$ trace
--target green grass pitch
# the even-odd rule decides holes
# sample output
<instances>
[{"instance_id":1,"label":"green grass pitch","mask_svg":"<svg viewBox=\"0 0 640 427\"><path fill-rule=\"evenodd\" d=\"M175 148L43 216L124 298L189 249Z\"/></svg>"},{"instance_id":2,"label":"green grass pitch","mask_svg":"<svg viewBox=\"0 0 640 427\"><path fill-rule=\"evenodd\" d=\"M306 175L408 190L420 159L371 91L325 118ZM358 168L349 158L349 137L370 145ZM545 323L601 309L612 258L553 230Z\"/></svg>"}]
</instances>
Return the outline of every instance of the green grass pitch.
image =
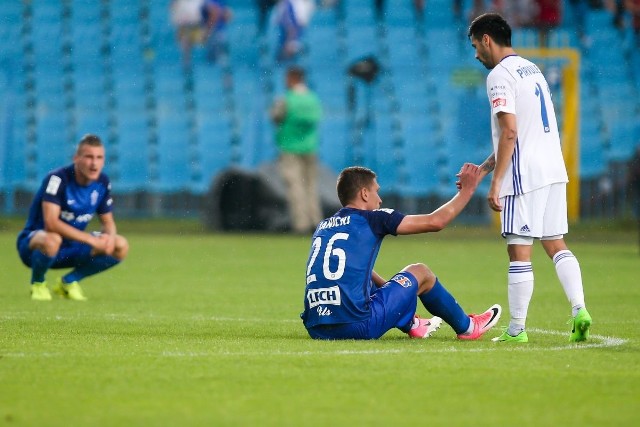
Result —
<instances>
[{"instance_id":1,"label":"green grass pitch","mask_svg":"<svg viewBox=\"0 0 640 427\"><path fill-rule=\"evenodd\" d=\"M398 331L391 331L380 340L368 342L316 342L309 339L298 317L302 307L305 263L310 242L308 238L276 235L202 234L193 231L155 234L133 224L123 230L131 244L130 256L121 266L82 282L89 301L32 302L28 296L29 271L20 264L14 248L19 225L11 223L0 232L1 269L0 292L0 425L31 426L401 426L413 425L452 426L637 426L640 397L640 331L638 324L640 261L634 233L583 239L579 232L566 238L581 263L589 309L594 319L591 342L578 345L568 343L569 309L552 264L537 244L534 261L536 284L528 322L530 342L525 345L499 345L489 341L499 330L477 342L459 342L447 324L428 340L410 340ZM455 227L437 234L385 239L375 270L387 277L411 262L426 262L467 311L480 312L497 301L506 309L498 326L507 325L506 253L503 241L495 233ZM47 279L52 282L59 272L51 271ZM168 222L160 230L172 228Z\"/></svg>"}]
</instances>

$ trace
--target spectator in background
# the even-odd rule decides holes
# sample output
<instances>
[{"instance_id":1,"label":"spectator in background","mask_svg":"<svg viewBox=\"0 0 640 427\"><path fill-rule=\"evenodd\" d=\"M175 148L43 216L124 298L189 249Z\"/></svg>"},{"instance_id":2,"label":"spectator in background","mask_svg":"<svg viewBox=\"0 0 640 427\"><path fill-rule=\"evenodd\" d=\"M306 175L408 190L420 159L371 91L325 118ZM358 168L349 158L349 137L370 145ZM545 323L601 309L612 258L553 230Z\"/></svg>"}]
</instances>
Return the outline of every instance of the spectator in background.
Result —
<instances>
[{"instance_id":1,"label":"spectator in background","mask_svg":"<svg viewBox=\"0 0 640 427\"><path fill-rule=\"evenodd\" d=\"M571 9L577 32L578 37L583 47L589 47L591 43L585 31L585 22L586 18L589 8L586 0L569 0L569 4Z\"/></svg>"},{"instance_id":2,"label":"spectator in background","mask_svg":"<svg viewBox=\"0 0 640 427\"><path fill-rule=\"evenodd\" d=\"M627 184L634 216L640 220L640 144L637 145L635 153L629 161L627 177Z\"/></svg>"},{"instance_id":3,"label":"spectator in background","mask_svg":"<svg viewBox=\"0 0 640 427\"><path fill-rule=\"evenodd\" d=\"M537 18L534 23L538 30L539 34L539 47L548 47L549 41L549 34L551 30L559 26L562 20L562 6L560 1L556 0L535 0L537 7Z\"/></svg>"},{"instance_id":4,"label":"spectator in background","mask_svg":"<svg viewBox=\"0 0 640 427\"><path fill-rule=\"evenodd\" d=\"M65 298L79 301L86 300L79 283L83 279L115 266L125 258L129 248L127 240L116 232L116 226L112 211L111 185L108 177L102 172L105 161L105 149L100 138L88 133L80 140L73 158L73 163L50 172L44 179L32 202L26 224L17 239L17 248L22 262L31 269L31 299L41 301L53 299L44 277L49 269L74 268L71 272L58 279L53 288L54 292ZM91 233L84 231L96 213L102 226L101 232Z\"/></svg>"},{"instance_id":5,"label":"spectator in background","mask_svg":"<svg viewBox=\"0 0 640 427\"><path fill-rule=\"evenodd\" d=\"M612 12L613 16L612 24L615 28L621 31L623 30L625 26L624 22L625 4L625 0L607 0L607 8Z\"/></svg>"},{"instance_id":6,"label":"spectator in background","mask_svg":"<svg viewBox=\"0 0 640 427\"><path fill-rule=\"evenodd\" d=\"M220 56L226 52L226 47L227 43L226 36L226 26L232 15L231 9L226 6L226 0L204 0L201 8L202 14L202 19L205 30L205 34L204 39L207 52L207 59L214 63Z\"/></svg>"},{"instance_id":7,"label":"spectator in background","mask_svg":"<svg viewBox=\"0 0 640 427\"><path fill-rule=\"evenodd\" d=\"M276 6L275 13L275 21L279 30L279 45L278 60L287 60L295 58L303 48L302 37L305 28L308 24L315 9L315 4L313 0L280 0Z\"/></svg>"},{"instance_id":8,"label":"spectator in background","mask_svg":"<svg viewBox=\"0 0 640 427\"><path fill-rule=\"evenodd\" d=\"M640 48L640 0L625 0L625 7L627 11L632 17L632 26L636 47L636 48Z\"/></svg>"},{"instance_id":9,"label":"spectator in background","mask_svg":"<svg viewBox=\"0 0 640 427\"><path fill-rule=\"evenodd\" d=\"M469 13L469 18L474 18L474 17L486 12L493 10L497 6L493 5L489 6L485 0L472 0L472 7Z\"/></svg>"},{"instance_id":10,"label":"spectator in background","mask_svg":"<svg viewBox=\"0 0 640 427\"><path fill-rule=\"evenodd\" d=\"M256 5L258 12L258 19L257 21L258 33L263 34L267 28L268 18L271 11L278 1L276 0L255 0Z\"/></svg>"},{"instance_id":11,"label":"spectator in background","mask_svg":"<svg viewBox=\"0 0 640 427\"><path fill-rule=\"evenodd\" d=\"M201 9L205 0L172 0L170 6L170 21L176 29L177 39L182 51L184 65L189 65L191 61L191 52L194 45L202 44L205 36L205 30L202 24L202 20Z\"/></svg>"},{"instance_id":12,"label":"spectator in background","mask_svg":"<svg viewBox=\"0 0 640 427\"><path fill-rule=\"evenodd\" d=\"M322 218L317 183L318 167L317 162L318 134L318 124L322 114L319 98L305 85L305 74L303 69L293 65L287 70L285 80L287 91L285 97L276 101L271 109L270 114L276 126L275 141L280 151L279 164L279 169L287 188L287 196L293 231L297 233L311 233Z\"/></svg>"},{"instance_id":13,"label":"spectator in background","mask_svg":"<svg viewBox=\"0 0 640 427\"><path fill-rule=\"evenodd\" d=\"M513 28L529 27L533 25L538 12L538 8L535 0L494 0L494 9L502 15L510 24Z\"/></svg>"}]
</instances>

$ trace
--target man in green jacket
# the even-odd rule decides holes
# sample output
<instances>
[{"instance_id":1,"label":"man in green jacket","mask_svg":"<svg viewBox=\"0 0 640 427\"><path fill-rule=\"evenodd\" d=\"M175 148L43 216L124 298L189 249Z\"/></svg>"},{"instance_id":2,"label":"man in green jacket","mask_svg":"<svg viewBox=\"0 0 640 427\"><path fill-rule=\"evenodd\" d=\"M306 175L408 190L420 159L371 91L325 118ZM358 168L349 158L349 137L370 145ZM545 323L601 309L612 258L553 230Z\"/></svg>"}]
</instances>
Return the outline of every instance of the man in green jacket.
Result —
<instances>
[{"instance_id":1,"label":"man in green jacket","mask_svg":"<svg viewBox=\"0 0 640 427\"><path fill-rule=\"evenodd\" d=\"M305 74L303 69L293 65L286 72L286 83L287 91L285 97L276 101L271 110L271 116L276 126L275 140L280 152L278 164L280 172L287 186L287 194L292 230L296 233L308 233L313 231L322 218L317 185L318 166L317 161L318 139L318 126L322 113L320 102L318 98L305 84Z\"/></svg>"}]
</instances>

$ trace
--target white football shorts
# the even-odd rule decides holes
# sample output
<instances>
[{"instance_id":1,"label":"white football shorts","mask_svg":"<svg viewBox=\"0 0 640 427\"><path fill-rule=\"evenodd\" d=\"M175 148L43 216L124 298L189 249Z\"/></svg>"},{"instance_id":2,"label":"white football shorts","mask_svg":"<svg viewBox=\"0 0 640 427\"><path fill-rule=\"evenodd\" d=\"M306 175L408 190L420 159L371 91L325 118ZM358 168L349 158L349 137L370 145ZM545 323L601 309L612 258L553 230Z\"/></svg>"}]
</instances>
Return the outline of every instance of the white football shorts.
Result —
<instances>
[{"instance_id":1,"label":"white football shorts","mask_svg":"<svg viewBox=\"0 0 640 427\"><path fill-rule=\"evenodd\" d=\"M568 232L566 189L566 183L555 183L518 196L505 196L500 199L503 209L500 214L503 236L514 235L522 237L526 240L535 238L546 240L558 239Z\"/></svg>"}]
</instances>

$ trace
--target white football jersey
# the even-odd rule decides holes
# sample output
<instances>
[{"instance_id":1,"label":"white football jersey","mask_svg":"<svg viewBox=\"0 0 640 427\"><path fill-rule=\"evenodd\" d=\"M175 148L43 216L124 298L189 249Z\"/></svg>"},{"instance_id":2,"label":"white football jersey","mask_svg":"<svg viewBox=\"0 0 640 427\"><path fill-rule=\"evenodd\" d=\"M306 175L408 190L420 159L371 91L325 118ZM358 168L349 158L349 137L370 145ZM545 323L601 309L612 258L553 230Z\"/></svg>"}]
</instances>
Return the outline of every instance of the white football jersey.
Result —
<instances>
[{"instance_id":1,"label":"white football jersey","mask_svg":"<svg viewBox=\"0 0 640 427\"><path fill-rule=\"evenodd\" d=\"M503 59L487 76L487 91L491 108L491 123L494 152L497 152L500 132L497 114L501 112L516 114L517 139L514 153L500 190L500 197L523 194L554 183L569 182L562 153L557 121L548 84L539 68L533 63L517 55L511 55Z\"/></svg>"}]
</instances>

